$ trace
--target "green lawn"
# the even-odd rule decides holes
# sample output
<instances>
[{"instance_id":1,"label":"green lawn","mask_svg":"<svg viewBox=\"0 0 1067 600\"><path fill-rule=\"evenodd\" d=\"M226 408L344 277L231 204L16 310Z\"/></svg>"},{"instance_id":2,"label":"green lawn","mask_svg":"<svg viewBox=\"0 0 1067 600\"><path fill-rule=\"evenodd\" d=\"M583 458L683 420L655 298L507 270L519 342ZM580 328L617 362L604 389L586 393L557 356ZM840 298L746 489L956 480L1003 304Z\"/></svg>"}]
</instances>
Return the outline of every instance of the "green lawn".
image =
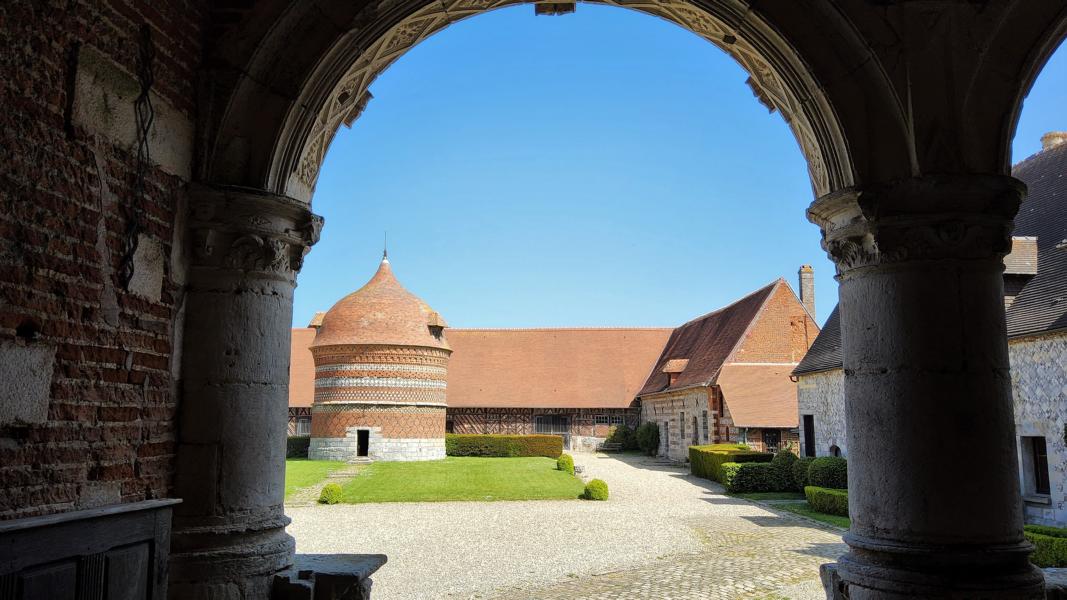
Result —
<instances>
[{"instance_id":1,"label":"green lawn","mask_svg":"<svg viewBox=\"0 0 1067 600\"><path fill-rule=\"evenodd\" d=\"M836 515L832 515L816 511L810 507L807 503L778 503L770 505L774 508L790 512L841 528L850 528L850 518Z\"/></svg>"},{"instance_id":2,"label":"green lawn","mask_svg":"<svg viewBox=\"0 0 1067 600\"><path fill-rule=\"evenodd\" d=\"M500 458L466 457L449 457L443 460L419 462L375 462L343 486L344 502L349 503L489 500L576 499L585 489L579 478L555 469L556 460L540 457Z\"/></svg>"},{"instance_id":3,"label":"green lawn","mask_svg":"<svg viewBox=\"0 0 1067 600\"><path fill-rule=\"evenodd\" d=\"M292 493L301 488L312 486L323 481L330 472L344 466L345 462L337 461L314 461L306 459L287 459L285 477L285 498L288 499Z\"/></svg>"}]
</instances>

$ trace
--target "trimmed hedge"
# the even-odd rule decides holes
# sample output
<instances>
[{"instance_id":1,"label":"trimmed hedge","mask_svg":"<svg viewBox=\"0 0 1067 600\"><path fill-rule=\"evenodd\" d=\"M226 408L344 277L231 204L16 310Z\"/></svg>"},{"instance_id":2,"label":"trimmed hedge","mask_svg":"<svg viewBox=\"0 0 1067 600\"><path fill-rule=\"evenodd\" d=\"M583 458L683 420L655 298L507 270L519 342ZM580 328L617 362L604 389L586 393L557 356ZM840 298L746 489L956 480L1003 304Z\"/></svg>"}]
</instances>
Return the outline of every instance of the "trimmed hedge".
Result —
<instances>
[{"instance_id":1,"label":"trimmed hedge","mask_svg":"<svg viewBox=\"0 0 1067 600\"><path fill-rule=\"evenodd\" d=\"M742 463L728 462L721 465L721 482L728 492L735 493L762 492L770 492L781 491L779 472L771 462L748 462Z\"/></svg>"},{"instance_id":2,"label":"trimmed hedge","mask_svg":"<svg viewBox=\"0 0 1067 600\"><path fill-rule=\"evenodd\" d=\"M810 457L801 457L794 463L792 468L793 482L797 491L803 492L805 488L809 485L808 473L810 465L814 458Z\"/></svg>"},{"instance_id":3,"label":"trimmed hedge","mask_svg":"<svg viewBox=\"0 0 1067 600\"><path fill-rule=\"evenodd\" d=\"M1035 549L1030 558L1031 562L1037 566L1045 568L1054 567L1067 567L1067 529L1036 525L1025 525L1024 530L1025 537L1034 545Z\"/></svg>"},{"instance_id":4,"label":"trimmed hedge","mask_svg":"<svg viewBox=\"0 0 1067 600\"><path fill-rule=\"evenodd\" d=\"M838 489L847 489L847 460L842 457L833 457L827 456L816 458L812 461L808 470L808 485L818 487Z\"/></svg>"},{"instance_id":5,"label":"trimmed hedge","mask_svg":"<svg viewBox=\"0 0 1067 600\"><path fill-rule=\"evenodd\" d=\"M332 505L341 502L343 495L342 489L340 485L336 483L329 483L323 487L318 500L319 503Z\"/></svg>"},{"instance_id":6,"label":"trimmed hedge","mask_svg":"<svg viewBox=\"0 0 1067 600\"><path fill-rule=\"evenodd\" d=\"M742 444L715 444L702 446L689 446L689 453L691 473L696 476L724 483L722 471L723 465L727 463L770 463L775 456L769 453L754 452Z\"/></svg>"},{"instance_id":7,"label":"trimmed hedge","mask_svg":"<svg viewBox=\"0 0 1067 600\"><path fill-rule=\"evenodd\" d=\"M814 486L808 486L804 488L805 496L809 505L816 511L828 514L848 517L848 499L847 490L841 489L832 489Z\"/></svg>"},{"instance_id":8,"label":"trimmed hedge","mask_svg":"<svg viewBox=\"0 0 1067 600\"><path fill-rule=\"evenodd\" d=\"M567 454L562 454L557 460L557 470L564 471L572 475L575 474L573 457Z\"/></svg>"},{"instance_id":9,"label":"trimmed hedge","mask_svg":"<svg viewBox=\"0 0 1067 600\"><path fill-rule=\"evenodd\" d=\"M594 479L586 484L585 490L582 496L584 499L591 500L605 501L608 500L609 492L606 482L599 479Z\"/></svg>"},{"instance_id":10,"label":"trimmed hedge","mask_svg":"<svg viewBox=\"0 0 1067 600\"><path fill-rule=\"evenodd\" d=\"M287 438L286 453L286 458L307 458L309 453L310 436L291 436Z\"/></svg>"},{"instance_id":11,"label":"trimmed hedge","mask_svg":"<svg viewBox=\"0 0 1067 600\"><path fill-rule=\"evenodd\" d=\"M517 457L541 456L558 460L563 451L563 438L557 435L495 435L445 434L446 456Z\"/></svg>"},{"instance_id":12,"label":"trimmed hedge","mask_svg":"<svg viewBox=\"0 0 1067 600\"><path fill-rule=\"evenodd\" d=\"M659 445L659 428L655 423L647 422L639 426L636 431L636 439L639 449L645 454L649 456L654 456L658 453Z\"/></svg>"},{"instance_id":13,"label":"trimmed hedge","mask_svg":"<svg viewBox=\"0 0 1067 600\"><path fill-rule=\"evenodd\" d=\"M787 449L778 451L770 463L775 467L776 485L775 491L791 491L795 489L793 474L793 466L798 461L798 457L791 451Z\"/></svg>"}]
</instances>

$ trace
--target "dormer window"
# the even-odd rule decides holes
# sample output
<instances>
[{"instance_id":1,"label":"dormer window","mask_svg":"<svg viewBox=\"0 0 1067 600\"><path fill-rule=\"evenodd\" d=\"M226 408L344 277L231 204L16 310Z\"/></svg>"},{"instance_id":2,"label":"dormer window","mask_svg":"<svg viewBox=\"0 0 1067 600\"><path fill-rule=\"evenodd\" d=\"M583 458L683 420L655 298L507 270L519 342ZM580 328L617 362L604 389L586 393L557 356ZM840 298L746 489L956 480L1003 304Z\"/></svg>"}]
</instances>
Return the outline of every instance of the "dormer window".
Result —
<instances>
[{"instance_id":1,"label":"dormer window","mask_svg":"<svg viewBox=\"0 0 1067 600\"><path fill-rule=\"evenodd\" d=\"M668 375L668 387L674 386L678 378L688 365L689 359L669 359L660 371Z\"/></svg>"}]
</instances>

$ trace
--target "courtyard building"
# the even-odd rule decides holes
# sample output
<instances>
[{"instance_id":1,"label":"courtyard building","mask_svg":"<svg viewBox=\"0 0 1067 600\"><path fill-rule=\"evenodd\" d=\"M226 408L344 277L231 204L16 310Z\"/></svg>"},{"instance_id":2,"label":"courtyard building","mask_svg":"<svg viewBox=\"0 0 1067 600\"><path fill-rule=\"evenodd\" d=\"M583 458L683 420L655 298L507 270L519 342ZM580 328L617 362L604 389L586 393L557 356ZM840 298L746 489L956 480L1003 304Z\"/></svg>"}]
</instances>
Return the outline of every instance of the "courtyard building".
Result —
<instances>
[{"instance_id":1,"label":"courtyard building","mask_svg":"<svg viewBox=\"0 0 1067 600\"><path fill-rule=\"evenodd\" d=\"M562 436L567 450L594 450L608 438L612 428L623 424L634 429L640 422L640 410L633 399L672 330L668 328L590 328L475 329L449 328L446 335L451 350L446 381L448 399L443 432L462 434L550 434ZM289 435L308 435L311 431L311 409L315 374L310 359L315 327L292 329L289 419Z\"/></svg>"},{"instance_id":2,"label":"courtyard building","mask_svg":"<svg viewBox=\"0 0 1067 600\"><path fill-rule=\"evenodd\" d=\"M448 378L449 392L447 427L450 432L473 434L561 434L567 449L592 451L605 441L614 427L624 425L633 429L639 424L640 416L634 397L671 332L670 328L604 328L469 329L450 329L448 333L453 352Z\"/></svg>"},{"instance_id":3,"label":"courtyard building","mask_svg":"<svg viewBox=\"0 0 1067 600\"><path fill-rule=\"evenodd\" d=\"M1006 333L1017 441L1016 448L1026 523L1067 527L1067 203L1067 132L1054 132L1043 136L1043 150L1014 166L1013 175L1026 184L1030 192L1015 218L1011 251L1004 259L1003 300L1006 311ZM798 380L802 454L807 456L848 455L851 431L846 426L845 375L842 364L842 317L836 307L813 345L793 373Z\"/></svg>"},{"instance_id":4,"label":"courtyard building","mask_svg":"<svg viewBox=\"0 0 1067 600\"><path fill-rule=\"evenodd\" d=\"M448 360L451 352L444 335L445 320L425 303L403 287L394 276L388 258L383 257L377 272L363 287L343 298L324 314L308 347L314 359L314 391L311 413L309 458L323 460L354 460L360 458L393 461L441 459L445 457L445 415Z\"/></svg>"},{"instance_id":5,"label":"courtyard building","mask_svg":"<svg viewBox=\"0 0 1067 600\"><path fill-rule=\"evenodd\" d=\"M784 279L780 279L727 306L686 323L673 332L638 395L641 404L642 420L659 426L660 454L674 460L688 460L688 446L728 442L746 443L755 449L774 452L798 441L796 410L797 402L796 385L790 378L790 373L818 335L819 329L807 307L814 304L814 288L809 283L811 268L806 265L800 269L801 290L807 295L803 301L796 296Z\"/></svg>"}]
</instances>

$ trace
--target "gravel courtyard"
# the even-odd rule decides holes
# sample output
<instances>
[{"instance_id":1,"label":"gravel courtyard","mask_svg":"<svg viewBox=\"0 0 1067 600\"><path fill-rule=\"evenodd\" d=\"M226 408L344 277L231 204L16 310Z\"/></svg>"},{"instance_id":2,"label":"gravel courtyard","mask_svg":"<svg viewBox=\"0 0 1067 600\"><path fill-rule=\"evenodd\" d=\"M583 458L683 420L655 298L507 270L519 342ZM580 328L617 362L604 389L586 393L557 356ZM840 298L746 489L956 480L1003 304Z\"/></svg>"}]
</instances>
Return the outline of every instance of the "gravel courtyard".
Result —
<instances>
[{"instance_id":1,"label":"gravel courtyard","mask_svg":"<svg viewBox=\"0 0 1067 600\"><path fill-rule=\"evenodd\" d=\"M292 523L289 528L301 553L385 553L390 560L374 577L374 600L430 598L619 598L701 598L823 599L818 582L818 566L845 552L840 532L748 502L724 496L719 485L689 476L687 470L656 459L633 456L575 454L576 463L585 467L587 477L604 478L612 489L609 502L565 501L411 503L287 507Z\"/></svg>"}]
</instances>

